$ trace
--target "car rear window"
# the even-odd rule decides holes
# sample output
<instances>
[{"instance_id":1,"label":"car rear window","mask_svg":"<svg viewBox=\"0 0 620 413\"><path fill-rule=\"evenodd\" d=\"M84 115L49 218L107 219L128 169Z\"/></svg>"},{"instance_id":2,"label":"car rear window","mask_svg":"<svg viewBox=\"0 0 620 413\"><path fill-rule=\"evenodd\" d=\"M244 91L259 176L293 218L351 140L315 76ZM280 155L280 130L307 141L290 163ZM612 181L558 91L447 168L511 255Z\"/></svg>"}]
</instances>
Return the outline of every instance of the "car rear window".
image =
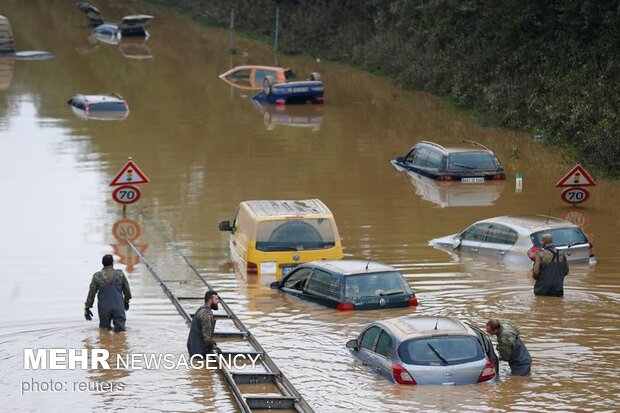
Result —
<instances>
[{"instance_id":1,"label":"car rear window","mask_svg":"<svg viewBox=\"0 0 620 413\"><path fill-rule=\"evenodd\" d=\"M490 153L486 152L457 152L449 155L448 164L448 169L454 171L481 170L496 170L498 167L495 157Z\"/></svg>"},{"instance_id":2,"label":"car rear window","mask_svg":"<svg viewBox=\"0 0 620 413\"><path fill-rule=\"evenodd\" d=\"M539 248L542 246L541 241L542 234L549 233L553 236L554 245L561 246L584 244L589 242L587 238L580 228L572 227L567 228L557 228L549 230L541 231L531 234L531 239L534 245Z\"/></svg>"},{"instance_id":3,"label":"car rear window","mask_svg":"<svg viewBox=\"0 0 620 413\"><path fill-rule=\"evenodd\" d=\"M399 355L405 364L426 365L451 365L462 364L479 360L485 357L477 338L466 336L444 336L415 339L409 340L402 343L399 348Z\"/></svg>"},{"instance_id":4,"label":"car rear window","mask_svg":"<svg viewBox=\"0 0 620 413\"><path fill-rule=\"evenodd\" d=\"M327 219L306 219L300 220L281 220L263 221L259 223L257 234L256 249L262 251L295 251L325 249L335 247L335 240L334 233L331 222Z\"/></svg>"},{"instance_id":5,"label":"car rear window","mask_svg":"<svg viewBox=\"0 0 620 413\"><path fill-rule=\"evenodd\" d=\"M90 104L89 107L90 111L126 111L126 106L124 102L103 102L99 103Z\"/></svg>"},{"instance_id":6,"label":"car rear window","mask_svg":"<svg viewBox=\"0 0 620 413\"><path fill-rule=\"evenodd\" d=\"M410 287L404 279L400 272L392 271L394 272L387 272L345 276L345 298L350 299L365 297L371 297L395 294L412 293Z\"/></svg>"}]
</instances>

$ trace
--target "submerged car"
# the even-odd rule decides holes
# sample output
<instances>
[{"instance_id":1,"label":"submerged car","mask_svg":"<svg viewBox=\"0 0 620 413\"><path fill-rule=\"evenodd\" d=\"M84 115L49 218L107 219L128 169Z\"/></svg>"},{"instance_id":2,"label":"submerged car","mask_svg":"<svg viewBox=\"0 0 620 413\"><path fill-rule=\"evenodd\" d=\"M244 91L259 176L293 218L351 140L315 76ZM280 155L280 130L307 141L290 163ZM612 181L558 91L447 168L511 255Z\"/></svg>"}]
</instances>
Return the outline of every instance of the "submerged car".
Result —
<instances>
[{"instance_id":1,"label":"submerged car","mask_svg":"<svg viewBox=\"0 0 620 413\"><path fill-rule=\"evenodd\" d=\"M76 94L69 99L68 103L71 107L74 113L79 117L83 119L108 120L123 120L129 115L129 108L127 103L119 94L112 94L90 95Z\"/></svg>"},{"instance_id":2,"label":"submerged car","mask_svg":"<svg viewBox=\"0 0 620 413\"><path fill-rule=\"evenodd\" d=\"M310 74L306 81L298 81L283 83L278 83L275 79L270 76L265 77L263 81L263 90L252 98L254 101L265 104L285 105L288 104L322 104L324 101L324 87L319 74L315 72Z\"/></svg>"},{"instance_id":3,"label":"submerged car","mask_svg":"<svg viewBox=\"0 0 620 413\"><path fill-rule=\"evenodd\" d=\"M294 72L289 68L269 66L251 65L243 65L232 68L218 77L233 86L240 89L255 90L259 90L263 88L263 82L266 77L271 77L275 82L284 83L295 77Z\"/></svg>"},{"instance_id":4,"label":"submerged car","mask_svg":"<svg viewBox=\"0 0 620 413\"><path fill-rule=\"evenodd\" d=\"M463 183L480 183L490 180L500 180L505 179L505 173L501 164L493 152L481 144L470 140L462 140L467 146L460 144L447 147L428 141L422 141L414 145L405 156L399 157L390 162L399 170L408 170L441 181L459 181Z\"/></svg>"},{"instance_id":5,"label":"submerged car","mask_svg":"<svg viewBox=\"0 0 620 413\"><path fill-rule=\"evenodd\" d=\"M573 223L558 218L543 216L501 216L476 222L460 233L449 235L431 240L430 244L438 248L450 251L456 251L477 256L486 256L494 259L515 261L519 259L528 263L527 259L534 260L537 252L541 247L541 238L544 233L550 233L553 237L555 247L564 252L569 263L596 263L596 259L593 246L580 228Z\"/></svg>"},{"instance_id":6,"label":"submerged car","mask_svg":"<svg viewBox=\"0 0 620 413\"><path fill-rule=\"evenodd\" d=\"M281 276L290 273L298 264L323 259L339 259L343 257L342 246L333 214L320 199L309 199L305 200L253 200L241 202L233 222L223 220L219 225L219 229L230 233L231 260L238 266L240 271L250 275L267 274Z\"/></svg>"},{"instance_id":7,"label":"submerged car","mask_svg":"<svg viewBox=\"0 0 620 413\"><path fill-rule=\"evenodd\" d=\"M9 20L4 16L0 15L0 57L10 57L19 60L46 60L54 57L54 53L43 51L16 51L12 30Z\"/></svg>"},{"instance_id":8,"label":"submerged car","mask_svg":"<svg viewBox=\"0 0 620 413\"><path fill-rule=\"evenodd\" d=\"M441 317L408 315L400 317L378 321L366 328L357 339L350 340L346 344L352 355L377 373L396 383L409 385L422 384L460 385L495 381L497 372L498 359L489 336L480 329L452 317Z\"/></svg>"},{"instance_id":9,"label":"submerged car","mask_svg":"<svg viewBox=\"0 0 620 413\"><path fill-rule=\"evenodd\" d=\"M289 274L280 281L273 282L270 287L306 300L315 302L341 311L352 310L364 310L413 306L418 306L417 298L400 272L394 268L387 265L375 262L358 260L324 260L299 265Z\"/></svg>"},{"instance_id":10,"label":"submerged car","mask_svg":"<svg viewBox=\"0 0 620 413\"><path fill-rule=\"evenodd\" d=\"M79 2L75 5L78 9L85 13L89 21L93 35L101 42L112 44L118 44L122 36L140 36L149 37L146 27L154 17L147 15L131 15L123 17L121 21L117 23L113 22L106 22L97 8L90 4L85 2Z\"/></svg>"}]
</instances>

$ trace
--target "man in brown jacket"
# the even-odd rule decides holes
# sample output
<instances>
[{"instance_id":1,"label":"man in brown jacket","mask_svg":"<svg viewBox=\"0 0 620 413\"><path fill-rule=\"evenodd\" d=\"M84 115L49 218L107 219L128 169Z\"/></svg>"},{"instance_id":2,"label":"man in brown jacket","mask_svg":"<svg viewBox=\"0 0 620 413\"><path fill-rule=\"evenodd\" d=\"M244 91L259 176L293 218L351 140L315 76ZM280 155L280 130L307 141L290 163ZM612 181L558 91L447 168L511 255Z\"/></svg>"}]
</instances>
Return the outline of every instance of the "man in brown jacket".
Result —
<instances>
[{"instance_id":1,"label":"man in brown jacket","mask_svg":"<svg viewBox=\"0 0 620 413\"><path fill-rule=\"evenodd\" d=\"M537 253L533 269L533 277L536 282L534 288L534 294L538 296L555 296L559 297L563 296L563 289L564 277L569 273L569 269L566 257L562 251L558 251L553 244L553 238L551 234L546 233L541 236L542 249Z\"/></svg>"}]
</instances>

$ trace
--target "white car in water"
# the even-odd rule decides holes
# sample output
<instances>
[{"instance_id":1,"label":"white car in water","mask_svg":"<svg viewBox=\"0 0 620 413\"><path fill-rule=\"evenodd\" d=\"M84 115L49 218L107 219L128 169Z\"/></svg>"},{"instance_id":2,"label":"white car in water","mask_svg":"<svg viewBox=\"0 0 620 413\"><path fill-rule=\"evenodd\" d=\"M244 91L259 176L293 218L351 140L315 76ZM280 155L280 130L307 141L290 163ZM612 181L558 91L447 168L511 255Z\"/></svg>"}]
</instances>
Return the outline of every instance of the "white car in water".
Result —
<instances>
[{"instance_id":1,"label":"white car in water","mask_svg":"<svg viewBox=\"0 0 620 413\"><path fill-rule=\"evenodd\" d=\"M557 218L540 216L502 216L478 221L461 232L431 240L430 244L434 247L452 252L457 252L504 261L514 262L534 260L537 252L541 247L541 238L544 233L550 233L553 237L555 248L564 252L569 263L596 263L596 259L593 246L581 229L573 223Z\"/></svg>"}]
</instances>

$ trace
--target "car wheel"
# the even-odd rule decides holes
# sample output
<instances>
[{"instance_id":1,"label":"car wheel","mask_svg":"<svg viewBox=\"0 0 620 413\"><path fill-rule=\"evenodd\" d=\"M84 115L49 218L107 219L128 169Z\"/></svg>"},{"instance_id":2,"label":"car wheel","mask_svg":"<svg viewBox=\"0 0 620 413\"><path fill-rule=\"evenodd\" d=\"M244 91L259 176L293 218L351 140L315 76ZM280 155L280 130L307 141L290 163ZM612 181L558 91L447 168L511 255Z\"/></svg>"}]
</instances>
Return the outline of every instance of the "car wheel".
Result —
<instances>
[{"instance_id":1,"label":"car wheel","mask_svg":"<svg viewBox=\"0 0 620 413\"><path fill-rule=\"evenodd\" d=\"M275 82L274 81L273 77L269 76L266 76L263 81L263 91L265 94L266 95L270 95L272 91L272 87Z\"/></svg>"},{"instance_id":2,"label":"car wheel","mask_svg":"<svg viewBox=\"0 0 620 413\"><path fill-rule=\"evenodd\" d=\"M319 73L317 72L312 72L309 76L308 80L311 81L321 81L321 77Z\"/></svg>"}]
</instances>

